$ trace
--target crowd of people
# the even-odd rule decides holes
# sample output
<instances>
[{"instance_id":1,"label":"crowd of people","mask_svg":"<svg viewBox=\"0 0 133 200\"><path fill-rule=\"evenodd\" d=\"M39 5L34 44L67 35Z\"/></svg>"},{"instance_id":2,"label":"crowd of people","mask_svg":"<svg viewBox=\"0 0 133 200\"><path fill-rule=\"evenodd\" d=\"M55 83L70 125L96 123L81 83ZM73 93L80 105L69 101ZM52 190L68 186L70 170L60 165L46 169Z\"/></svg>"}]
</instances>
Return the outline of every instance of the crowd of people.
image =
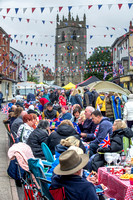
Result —
<instances>
[{"instance_id":1,"label":"crowd of people","mask_svg":"<svg viewBox=\"0 0 133 200\"><path fill-rule=\"evenodd\" d=\"M23 142L30 146L35 157L36 158L45 159L40 143L44 142L49 148L53 155L55 155L55 160L50 171L53 173L51 185L52 188L60 187L64 187L67 199L75 200L79 199L86 200L94 200L100 198L105 198L102 196L98 197L96 193L96 189L95 185L98 185L97 174L93 175L91 173L93 171L97 172L99 167L105 166L106 162L103 155L104 152L118 152L123 150L123 137L127 137L129 139L133 137L132 127L133 125L133 94L131 94L127 97L114 93L98 93L94 88L91 92L89 88L85 87L83 96L79 93L78 89L74 89L67 91L50 89L49 92L46 88L42 91L38 91L37 95L32 94L28 94L27 99L23 100L18 94L9 104L10 107L9 112L8 119L3 121L5 124L9 124L9 128L15 142ZM91 174L86 177L84 171L86 170ZM99 185L104 190L104 186Z\"/></svg>"}]
</instances>

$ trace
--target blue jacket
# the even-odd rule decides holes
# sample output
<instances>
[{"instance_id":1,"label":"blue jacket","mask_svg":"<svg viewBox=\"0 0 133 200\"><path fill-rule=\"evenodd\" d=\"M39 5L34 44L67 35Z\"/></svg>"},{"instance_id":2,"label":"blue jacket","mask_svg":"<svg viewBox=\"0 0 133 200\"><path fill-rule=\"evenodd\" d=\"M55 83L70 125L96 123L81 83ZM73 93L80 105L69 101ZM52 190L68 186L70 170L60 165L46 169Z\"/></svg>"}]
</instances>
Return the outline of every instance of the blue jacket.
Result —
<instances>
[{"instance_id":1,"label":"blue jacket","mask_svg":"<svg viewBox=\"0 0 133 200\"><path fill-rule=\"evenodd\" d=\"M98 200L96 193L96 191L94 185L86 180L86 179L81 177L77 175L73 175L61 176L53 174L52 179L51 187L54 188L64 187L65 191L65 193L67 200Z\"/></svg>"},{"instance_id":2,"label":"blue jacket","mask_svg":"<svg viewBox=\"0 0 133 200\"><path fill-rule=\"evenodd\" d=\"M83 108L82 101L82 99L80 95L78 94L74 95L76 96L70 96L70 101L72 105L77 104L78 104L82 107L80 108Z\"/></svg>"},{"instance_id":3,"label":"blue jacket","mask_svg":"<svg viewBox=\"0 0 133 200\"><path fill-rule=\"evenodd\" d=\"M94 139L91 143L99 144L104 140L108 133L110 134L108 135L112 135L113 131L112 130L112 124L109 119L110 118L104 117L103 118L99 124L99 127L95 140Z\"/></svg>"},{"instance_id":4,"label":"blue jacket","mask_svg":"<svg viewBox=\"0 0 133 200\"><path fill-rule=\"evenodd\" d=\"M66 120L66 119L71 120L72 116L71 113L67 112L64 114L63 115L61 118L61 119Z\"/></svg>"},{"instance_id":5,"label":"blue jacket","mask_svg":"<svg viewBox=\"0 0 133 200\"><path fill-rule=\"evenodd\" d=\"M27 96L27 102L31 101L35 101L35 95L31 93L30 92Z\"/></svg>"},{"instance_id":6,"label":"blue jacket","mask_svg":"<svg viewBox=\"0 0 133 200\"><path fill-rule=\"evenodd\" d=\"M89 105L92 104L93 98L93 97L92 93L88 90L85 92L84 93L83 104L85 108L88 104ZM88 95L89 101L90 102L86 102L85 97L86 93Z\"/></svg>"}]
</instances>

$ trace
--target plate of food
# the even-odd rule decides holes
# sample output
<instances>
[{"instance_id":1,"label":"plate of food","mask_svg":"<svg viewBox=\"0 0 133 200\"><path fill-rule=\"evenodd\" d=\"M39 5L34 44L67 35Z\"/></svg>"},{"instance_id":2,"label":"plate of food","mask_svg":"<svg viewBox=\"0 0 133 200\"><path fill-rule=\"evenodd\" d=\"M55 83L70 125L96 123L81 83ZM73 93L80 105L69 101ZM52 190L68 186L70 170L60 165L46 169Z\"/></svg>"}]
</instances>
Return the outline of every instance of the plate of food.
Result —
<instances>
[{"instance_id":1,"label":"plate of food","mask_svg":"<svg viewBox=\"0 0 133 200\"><path fill-rule=\"evenodd\" d=\"M130 174L124 173L126 174L121 175L119 178L122 180L129 180L130 178Z\"/></svg>"}]
</instances>

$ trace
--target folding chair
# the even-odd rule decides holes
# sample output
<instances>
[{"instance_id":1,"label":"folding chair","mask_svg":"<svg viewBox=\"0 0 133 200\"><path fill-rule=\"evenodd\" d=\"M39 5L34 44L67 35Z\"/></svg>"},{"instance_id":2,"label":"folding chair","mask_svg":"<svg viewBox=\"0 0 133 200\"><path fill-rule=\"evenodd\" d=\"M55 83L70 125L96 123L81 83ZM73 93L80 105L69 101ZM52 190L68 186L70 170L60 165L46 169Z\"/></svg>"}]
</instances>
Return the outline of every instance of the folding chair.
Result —
<instances>
[{"instance_id":1,"label":"folding chair","mask_svg":"<svg viewBox=\"0 0 133 200\"><path fill-rule=\"evenodd\" d=\"M43 142L42 144L41 142L41 147L45 157L47 161L52 162L54 162L54 158L48 146Z\"/></svg>"}]
</instances>

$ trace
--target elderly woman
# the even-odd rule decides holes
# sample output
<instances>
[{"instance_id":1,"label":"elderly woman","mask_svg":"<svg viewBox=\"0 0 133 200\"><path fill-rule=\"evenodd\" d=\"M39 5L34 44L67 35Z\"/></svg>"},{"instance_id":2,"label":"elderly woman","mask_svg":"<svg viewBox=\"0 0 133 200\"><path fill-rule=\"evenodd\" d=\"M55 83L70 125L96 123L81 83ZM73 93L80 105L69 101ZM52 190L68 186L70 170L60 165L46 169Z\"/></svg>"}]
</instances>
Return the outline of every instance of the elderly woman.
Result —
<instances>
[{"instance_id":1,"label":"elderly woman","mask_svg":"<svg viewBox=\"0 0 133 200\"><path fill-rule=\"evenodd\" d=\"M35 157L38 158L44 159L45 158L43 152L41 148L41 144L42 142L47 143L48 135L49 133L48 132L50 124L49 123L47 120L41 120L38 125L36 129L31 133L27 141L27 143L31 148Z\"/></svg>"},{"instance_id":2,"label":"elderly woman","mask_svg":"<svg viewBox=\"0 0 133 200\"><path fill-rule=\"evenodd\" d=\"M21 141L25 143L27 142L29 136L34 129L32 128L34 121L33 123L33 118L32 114L27 114L23 116L23 120L24 124L21 125L18 130L17 135L17 139L18 137L20 142Z\"/></svg>"},{"instance_id":3,"label":"elderly woman","mask_svg":"<svg viewBox=\"0 0 133 200\"><path fill-rule=\"evenodd\" d=\"M60 143L60 140L63 139L64 139L70 136L76 136L76 134L78 138L78 135L71 121L69 120L63 120L58 127L56 131L52 132L48 138L48 139L47 143L53 155L54 153L55 155L55 146Z\"/></svg>"},{"instance_id":4,"label":"elderly woman","mask_svg":"<svg viewBox=\"0 0 133 200\"><path fill-rule=\"evenodd\" d=\"M133 133L129 127L128 129L126 124L123 120L119 119L116 119L118 120L115 120L112 129L113 127L113 133L110 139L110 147L106 148L100 148L97 150L98 152L93 158L91 161L92 170L93 170L97 171L99 167L105 166L104 165L105 161L104 160L104 155L102 154L98 154L100 153L111 152L109 153L114 152L118 152L122 150L123 150L123 137L126 137L130 139L132 136L133 138Z\"/></svg>"}]
</instances>

